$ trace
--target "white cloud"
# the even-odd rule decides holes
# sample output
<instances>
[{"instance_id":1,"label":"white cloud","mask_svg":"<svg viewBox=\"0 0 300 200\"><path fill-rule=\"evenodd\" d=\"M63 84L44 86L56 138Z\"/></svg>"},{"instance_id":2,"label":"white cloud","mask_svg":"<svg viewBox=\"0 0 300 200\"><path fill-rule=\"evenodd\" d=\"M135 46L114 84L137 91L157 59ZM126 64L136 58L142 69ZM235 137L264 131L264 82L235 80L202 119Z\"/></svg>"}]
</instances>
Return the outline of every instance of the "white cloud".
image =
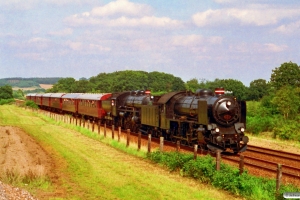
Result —
<instances>
[{"instance_id":1,"label":"white cloud","mask_svg":"<svg viewBox=\"0 0 300 200\"><path fill-rule=\"evenodd\" d=\"M300 20L287 24L282 25L276 28L274 31L277 32L288 35L299 35L300 27Z\"/></svg>"},{"instance_id":2,"label":"white cloud","mask_svg":"<svg viewBox=\"0 0 300 200\"><path fill-rule=\"evenodd\" d=\"M96 26L119 27L153 27L174 28L181 27L184 23L178 20L174 20L168 17L158 17L151 15L152 8L147 5L130 2L127 0L118 0L107 4L101 7L94 8L91 12L86 12L79 14L73 15L66 18L65 21L68 25L75 26Z\"/></svg>"},{"instance_id":3,"label":"white cloud","mask_svg":"<svg viewBox=\"0 0 300 200\"><path fill-rule=\"evenodd\" d=\"M82 52L84 54L96 54L100 52L106 52L111 50L110 48L101 46L102 45L94 44L87 44L80 42L76 42L68 41L64 44L67 46L71 49L73 50Z\"/></svg>"},{"instance_id":4,"label":"white cloud","mask_svg":"<svg viewBox=\"0 0 300 200\"><path fill-rule=\"evenodd\" d=\"M287 45L278 45L271 43L266 43L268 44L264 44L264 47L266 47L262 49L265 51L270 52L275 52L273 53L285 51L288 47Z\"/></svg>"},{"instance_id":5,"label":"white cloud","mask_svg":"<svg viewBox=\"0 0 300 200\"><path fill-rule=\"evenodd\" d=\"M192 16L193 21L196 25L200 27L207 26L215 26L233 24L248 25L261 26L272 25L277 24L280 20L287 19L291 19L295 17L300 17L300 8L288 8L274 7L263 5L249 5L248 8L228 8L218 9L214 10L210 9L206 11L197 13Z\"/></svg>"},{"instance_id":6,"label":"white cloud","mask_svg":"<svg viewBox=\"0 0 300 200\"><path fill-rule=\"evenodd\" d=\"M91 14L95 16L115 16L113 15L122 16L142 16L150 14L152 9L151 8L150 6L143 4L136 3L130 2L127 0L116 0L118 1L111 2L101 7L97 7L93 9L92 8Z\"/></svg>"}]
</instances>

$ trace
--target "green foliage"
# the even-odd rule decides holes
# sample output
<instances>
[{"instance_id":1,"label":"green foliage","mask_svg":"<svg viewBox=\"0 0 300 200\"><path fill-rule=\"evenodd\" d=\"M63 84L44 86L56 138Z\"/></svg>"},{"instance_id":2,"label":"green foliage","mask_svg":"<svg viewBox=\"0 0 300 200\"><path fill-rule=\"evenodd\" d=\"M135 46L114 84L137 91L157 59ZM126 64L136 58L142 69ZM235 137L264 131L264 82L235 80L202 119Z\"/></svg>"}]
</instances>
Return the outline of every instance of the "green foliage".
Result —
<instances>
[{"instance_id":1,"label":"green foliage","mask_svg":"<svg viewBox=\"0 0 300 200\"><path fill-rule=\"evenodd\" d=\"M185 90L185 86L183 81L179 78L169 74L158 72L150 72L126 70L127 71L119 71L111 73L101 73L96 76L89 79L90 82L93 86L94 91L103 92L115 92L137 90L142 90L149 89L155 93L160 92L164 92L163 93L172 91Z\"/></svg>"},{"instance_id":2,"label":"green foliage","mask_svg":"<svg viewBox=\"0 0 300 200\"><path fill-rule=\"evenodd\" d=\"M217 88L222 87L227 91L233 92L232 93L232 95L236 97L240 100L246 100L247 98L246 86L240 81L232 79L215 79L213 82L207 81L205 85L203 85L205 88L210 89L214 91L216 87Z\"/></svg>"},{"instance_id":3,"label":"green foliage","mask_svg":"<svg viewBox=\"0 0 300 200\"><path fill-rule=\"evenodd\" d=\"M293 120L283 120L279 121L277 126L274 129L274 136L275 138L278 137L281 139L288 140L300 141L300 117L297 118L299 119Z\"/></svg>"},{"instance_id":4,"label":"green foliage","mask_svg":"<svg viewBox=\"0 0 300 200\"><path fill-rule=\"evenodd\" d=\"M196 160L190 160L189 162L185 163L181 171L181 173L183 176L187 176L192 177L198 179L202 182L208 183L211 182L213 176L215 172L215 162L214 162L212 157L211 156L207 156Z\"/></svg>"},{"instance_id":5,"label":"green foliage","mask_svg":"<svg viewBox=\"0 0 300 200\"><path fill-rule=\"evenodd\" d=\"M25 99L25 96L23 91L19 89L20 90L15 91L14 89L13 94L13 98L23 100Z\"/></svg>"},{"instance_id":6,"label":"green foliage","mask_svg":"<svg viewBox=\"0 0 300 200\"><path fill-rule=\"evenodd\" d=\"M276 93L275 97L273 98L272 103L275 105L277 105L277 108L284 117L285 118L292 118L297 115L300 107L300 87L296 88L295 88L291 86L283 86L283 87L279 89Z\"/></svg>"},{"instance_id":7,"label":"green foliage","mask_svg":"<svg viewBox=\"0 0 300 200\"><path fill-rule=\"evenodd\" d=\"M168 152L168 153L156 151L148 155L149 159L150 159L156 162L160 163L165 166L172 171L182 168L185 163L193 159L193 155L187 154L181 154L177 152Z\"/></svg>"},{"instance_id":8,"label":"green foliage","mask_svg":"<svg viewBox=\"0 0 300 200\"><path fill-rule=\"evenodd\" d=\"M16 77L12 78L8 78L0 79L0 86L6 85L10 85L16 87L39 87L39 84L53 84L57 83L59 79L61 79L60 77L48 78L27 78Z\"/></svg>"},{"instance_id":9,"label":"green foliage","mask_svg":"<svg viewBox=\"0 0 300 200\"><path fill-rule=\"evenodd\" d=\"M0 99L0 105L11 104L15 102L15 100L13 99Z\"/></svg>"},{"instance_id":10,"label":"green foliage","mask_svg":"<svg viewBox=\"0 0 300 200\"><path fill-rule=\"evenodd\" d=\"M32 107L30 108L38 109L38 106L34 101L28 100L26 101L25 102L25 106Z\"/></svg>"},{"instance_id":11,"label":"green foliage","mask_svg":"<svg viewBox=\"0 0 300 200\"><path fill-rule=\"evenodd\" d=\"M13 98L13 91L11 86L10 85L6 85L1 87L0 88L0 100L3 99L9 99Z\"/></svg>"},{"instance_id":12,"label":"green foliage","mask_svg":"<svg viewBox=\"0 0 300 200\"><path fill-rule=\"evenodd\" d=\"M286 63L282 63L280 67L276 67L272 72L270 81L273 87L277 88L275 89L280 89L280 88L285 86L300 87L300 66L299 66L295 63L290 62Z\"/></svg>"},{"instance_id":13,"label":"green foliage","mask_svg":"<svg viewBox=\"0 0 300 200\"><path fill-rule=\"evenodd\" d=\"M269 90L269 86L266 81L267 80L262 79L258 79L253 81L250 83L250 86L247 93L247 99L250 100L258 100L262 98L263 96L267 95Z\"/></svg>"},{"instance_id":14,"label":"green foliage","mask_svg":"<svg viewBox=\"0 0 300 200\"><path fill-rule=\"evenodd\" d=\"M172 161L176 159L186 162L181 162L177 166L182 166L180 171L181 175L194 178L202 182L209 183L218 188L226 190L234 194L241 195L250 199L276 199L275 189L276 187L276 181L273 179L269 179L260 177L256 177L249 174L245 172L241 175L239 174L239 170L230 166L226 164L221 163L220 171L216 171L215 168L216 168L215 161L211 156L199 157L195 160L190 157L187 159L181 159L180 156L185 157L185 154L168 152L163 153L159 152L155 152L147 156L153 161L162 164L172 170L174 169L174 165L169 166L168 161L176 163ZM280 198L284 192L289 191L293 191L295 192L300 191L300 189L294 186L290 185L281 185L280 191L278 197Z\"/></svg>"},{"instance_id":15,"label":"green foliage","mask_svg":"<svg viewBox=\"0 0 300 200\"><path fill-rule=\"evenodd\" d=\"M92 84L87 80L82 79L82 80L77 81L75 82L74 91L72 92L81 93L87 93L92 92Z\"/></svg>"},{"instance_id":16,"label":"green foliage","mask_svg":"<svg viewBox=\"0 0 300 200\"><path fill-rule=\"evenodd\" d=\"M76 80L74 78L68 77L70 78L63 78L59 80L56 84L54 84L52 88L47 90L46 92L52 93L51 92L55 93L62 92L71 93L75 92L74 89Z\"/></svg>"},{"instance_id":17,"label":"green foliage","mask_svg":"<svg viewBox=\"0 0 300 200\"><path fill-rule=\"evenodd\" d=\"M272 110L267 107L264 107L261 102L251 101L247 101L247 127L247 131L255 134L259 134L261 132L268 131L272 131L275 126L277 125L278 117L272 115Z\"/></svg>"},{"instance_id":18,"label":"green foliage","mask_svg":"<svg viewBox=\"0 0 300 200\"><path fill-rule=\"evenodd\" d=\"M193 78L186 82L185 86L187 90L194 92L196 92L197 89L202 89L207 88L206 84L208 81L204 79L202 79L198 81L198 79L197 78Z\"/></svg>"}]
</instances>

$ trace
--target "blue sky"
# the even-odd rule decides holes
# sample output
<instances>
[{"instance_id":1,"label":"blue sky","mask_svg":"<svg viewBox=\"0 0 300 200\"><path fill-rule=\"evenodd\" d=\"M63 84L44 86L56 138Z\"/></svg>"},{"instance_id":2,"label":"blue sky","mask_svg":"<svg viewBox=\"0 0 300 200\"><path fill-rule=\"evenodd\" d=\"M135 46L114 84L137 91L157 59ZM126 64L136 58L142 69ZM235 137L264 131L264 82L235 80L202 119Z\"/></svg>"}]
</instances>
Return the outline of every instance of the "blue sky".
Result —
<instances>
[{"instance_id":1,"label":"blue sky","mask_svg":"<svg viewBox=\"0 0 300 200\"><path fill-rule=\"evenodd\" d=\"M269 81L273 69L279 67L282 63L291 61L300 65L300 1L296 0L200 0L118 0L112 1L100 0L0 0L0 78L17 77L60 77L89 78L103 72L109 73L114 71L127 70L158 71L172 74L186 81L194 78L212 81L217 78L222 79L235 79L241 81L248 87L251 81L262 78Z\"/></svg>"}]
</instances>

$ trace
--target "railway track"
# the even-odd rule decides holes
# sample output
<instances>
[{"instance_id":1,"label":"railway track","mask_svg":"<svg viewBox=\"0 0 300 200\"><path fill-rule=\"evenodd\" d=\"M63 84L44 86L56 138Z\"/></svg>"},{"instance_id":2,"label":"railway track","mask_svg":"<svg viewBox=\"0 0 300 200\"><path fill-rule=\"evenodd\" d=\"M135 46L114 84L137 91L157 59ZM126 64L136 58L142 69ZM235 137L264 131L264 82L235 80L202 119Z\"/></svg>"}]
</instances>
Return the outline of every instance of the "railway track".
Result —
<instances>
[{"instance_id":1,"label":"railway track","mask_svg":"<svg viewBox=\"0 0 300 200\"><path fill-rule=\"evenodd\" d=\"M247 152L259 153L262 154L269 156L274 156L283 159L288 159L290 161L300 162L300 154L297 154L283 151L271 149L261 147L250 145L248 145Z\"/></svg>"}]
</instances>

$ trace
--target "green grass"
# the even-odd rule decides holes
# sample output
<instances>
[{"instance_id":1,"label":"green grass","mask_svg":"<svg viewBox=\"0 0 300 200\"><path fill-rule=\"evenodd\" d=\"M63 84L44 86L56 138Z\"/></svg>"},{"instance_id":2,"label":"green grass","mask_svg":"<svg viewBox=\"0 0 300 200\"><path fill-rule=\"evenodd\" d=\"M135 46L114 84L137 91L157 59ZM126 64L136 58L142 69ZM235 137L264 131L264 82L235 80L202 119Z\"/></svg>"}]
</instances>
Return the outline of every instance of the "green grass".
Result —
<instances>
[{"instance_id":1,"label":"green grass","mask_svg":"<svg viewBox=\"0 0 300 200\"><path fill-rule=\"evenodd\" d=\"M127 148L124 142L119 143L115 140L103 137L103 133L100 135L79 127L61 122L58 122L36 111L28 110L11 105L0 106L0 126L16 126L21 128L28 133L44 147L51 155L54 160L57 167L58 180L50 185L46 176L42 184L36 184L32 181L25 185L21 180L18 184L27 189L34 194L47 194L47 199L156 199L219 199L238 198L221 190L215 189L208 185L200 183L192 179L183 178L177 173L170 173L155 165L151 162L146 160L146 149L137 152L137 145L133 144ZM61 193L57 194L58 189ZM138 156L128 155L133 154ZM121 152L125 151L129 153Z\"/></svg>"}]
</instances>

